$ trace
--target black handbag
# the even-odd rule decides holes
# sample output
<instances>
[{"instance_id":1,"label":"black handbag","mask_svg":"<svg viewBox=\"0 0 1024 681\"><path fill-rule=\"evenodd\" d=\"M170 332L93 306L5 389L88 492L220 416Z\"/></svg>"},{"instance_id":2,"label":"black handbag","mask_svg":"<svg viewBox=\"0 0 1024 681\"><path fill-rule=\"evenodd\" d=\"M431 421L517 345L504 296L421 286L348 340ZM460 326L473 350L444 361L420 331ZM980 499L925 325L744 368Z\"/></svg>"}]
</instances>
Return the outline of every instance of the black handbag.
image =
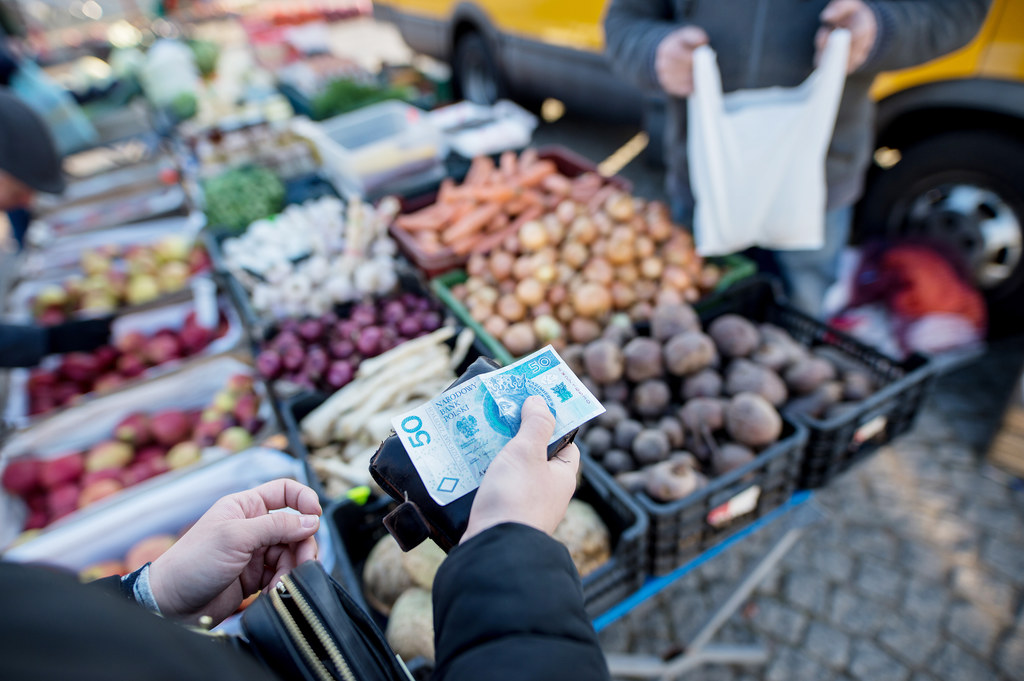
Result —
<instances>
[{"instance_id":1,"label":"black handbag","mask_svg":"<svg viewBox=\"0 0 1024 681\"><path fill-rule=\"evenodd\" d=\"M404 681L413 679L405 665L390 647L381 631L318 561L309 561L297 567L284 577L275 588L264 592L242 613L241 628L247 640L243 647L284 681Z\"/></svg>"}]
</instances>

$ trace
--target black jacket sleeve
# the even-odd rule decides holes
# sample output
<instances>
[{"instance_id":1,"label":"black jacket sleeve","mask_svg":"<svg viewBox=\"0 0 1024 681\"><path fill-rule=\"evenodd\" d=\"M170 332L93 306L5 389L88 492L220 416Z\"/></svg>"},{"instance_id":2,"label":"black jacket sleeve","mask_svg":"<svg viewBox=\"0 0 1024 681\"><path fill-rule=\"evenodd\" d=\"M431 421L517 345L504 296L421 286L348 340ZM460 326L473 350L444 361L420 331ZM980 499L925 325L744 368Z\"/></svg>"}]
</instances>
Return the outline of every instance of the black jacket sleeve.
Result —
<instances>
[{"instance_id":1,"label":"black jacket sleeve","mask_svg":"<svg viewBox=\"0 0 1024 681\"><path fill-rule=\"evenodd\" d=\"M867 4L876 15L877 33L875 45L867 61L859 70L869 73L905 68L921 64L949 53L964 46L979 32L992 0L868 0Z\"/></svg>"},{"instance_id":2,"label":"black jacket sleeve","mask_svg":"<svg viewBox=\"0 0 1024 681\"><path fill-rule=\"evenodd\" d=\"M48 352L48 333L43 327L6 324L0 324L0 367L8 368L15 367L29 367L37 365Z\"/></svg>"},{"instance_id":3,"label":"black jacket sleeve","mask_svg":"<svg viewBox=\"0 0 1024 681\"><path fill-rule=\"evenodd\" d=\"M207 680L212 681L273 681L275 677L247 656L220 639L195 633L129 602L113 580L97 588L80 584L73 575L49 568L0 561L0 600L3 604L3 615L0 619L0 667L4 681L65 681L114 681L124 679L144 679L151 681Z\"/></svg>"},{"instance_id":4,"label":"black jacket sleeve","mask_svg":"<svg viewBox=\"0 0 1024 681\"><path fill-rule=\"evenodd\" d=\"M668 0L612 0L609 4L604 20L606 51L614 71L630 82L643 89L660 90L654 65L657 46L670 33L683 25L673 19L674 13Z\"/></svg>"},{"instance_id":5,"label":"black jacket sleeve","mask_svg":"<svg viewBox=\"0 0 1024 681\"><path fill-rule=\"evenodd\" d=\"M489 529L452 550L438 572L433 586L436 662L434 678L439 681L560 681L574 679L589 681L610 679L608 669L593 627L585 611L580 578L565 547L542 532L524 525L508 523Z\"/></svg>"}]
</instances>

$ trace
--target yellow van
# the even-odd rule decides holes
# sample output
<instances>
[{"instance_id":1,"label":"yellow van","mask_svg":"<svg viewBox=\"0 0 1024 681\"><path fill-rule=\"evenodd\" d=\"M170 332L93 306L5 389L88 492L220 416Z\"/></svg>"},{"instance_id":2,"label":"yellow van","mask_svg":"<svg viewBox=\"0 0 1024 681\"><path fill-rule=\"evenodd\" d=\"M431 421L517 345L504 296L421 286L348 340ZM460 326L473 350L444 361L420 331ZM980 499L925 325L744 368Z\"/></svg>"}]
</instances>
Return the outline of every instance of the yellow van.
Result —
<instances>
[{"instance_id":1,"label":"yellow van","mask_svg":"<svg viewBox=\"0 0 1024 681\"><path fill-rule=\"evenodd\" d=\"M1024 0L994 0L987 18L976 39L956 53L917 68L879 76L872 91L879 103L876 163L870 173L866 193L858 208L858 234L928 234L944 238L961 249L993 306L993 322L1022 317L1024 295ZM374 3L377 17L395 23L411 48L452 64L455 92L474 101L489 102L506 95L525 101L554 96L574 108L607 117L656 120L650 98L613 76L604 57L602 21L606 0L519 1L479 0L384 0ZM657 125L650 127L652 137L661 138Z\"/></svg>"}]
</instances>

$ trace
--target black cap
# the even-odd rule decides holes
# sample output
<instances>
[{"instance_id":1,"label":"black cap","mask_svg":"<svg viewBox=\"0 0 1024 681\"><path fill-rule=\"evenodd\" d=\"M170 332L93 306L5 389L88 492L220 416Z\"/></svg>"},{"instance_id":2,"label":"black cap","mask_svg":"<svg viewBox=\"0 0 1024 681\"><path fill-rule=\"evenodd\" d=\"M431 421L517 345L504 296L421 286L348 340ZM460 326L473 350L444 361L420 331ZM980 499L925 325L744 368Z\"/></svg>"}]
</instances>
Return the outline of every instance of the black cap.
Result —
<instances>
[{"instance_id":1,"label":"black cap","mask_svg":"<svg viewBox=\"0 0 1024 681\"><path fill-rule=\"evenodd\" d=\"M66 184L61 171L61 163L52 135L45 122L36 112L8 91L0 89L0 170L6 172L36 191L59 194L65 189Z\"/></svg>"}]
</instances>

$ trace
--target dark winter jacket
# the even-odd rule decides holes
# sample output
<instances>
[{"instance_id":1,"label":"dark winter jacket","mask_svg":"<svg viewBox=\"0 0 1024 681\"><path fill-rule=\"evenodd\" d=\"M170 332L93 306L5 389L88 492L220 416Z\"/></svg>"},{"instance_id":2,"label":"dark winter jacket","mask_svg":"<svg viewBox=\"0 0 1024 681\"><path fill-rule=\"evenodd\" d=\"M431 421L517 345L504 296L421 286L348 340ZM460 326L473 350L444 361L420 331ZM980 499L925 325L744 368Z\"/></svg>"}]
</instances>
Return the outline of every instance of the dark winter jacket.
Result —
<instances>
[{"instance_id":1,"label":"dark winter jacket","mask_svg":"<svg viewBox=\"0 0 1024 681\"><path fill-rule=\"evenodd\" d=\"M452 551L436 577L434 593L438 669L434 677L445 681L515 680L530 681L559 680L604 681L609 678L604 658L584 607L580 580L565 547L539 531L521 525L507 524L492 528ZM0 562L0 598L4 604L0 625L0 676L6 681L113 681L123 679L213 681L272 681L275 677L252 659L220 641L194 633L131 602L131 589L116 577L83 587L72 575L62 571Z\"/></svg>"},{"instance_id":2,"label":"dark winter jacket","mask_svg":"<svg viewBox=\"0 0 1024 681\"><path fill-rule=\"evenodd\" d=\"M43 327L22 325L0 324L0 367L6 368L15 367L29 367L37 365L48 352L49 348L49 339L47 330Z\"/></svg>"},{"instance_id":3,"label":"dark winter jacket","mask_svg":"<svg viewBox=\"0 0 1024 681\"><path fill-rule=\"evenodd\" d=\"M813 69L814 37L820 25L819 15L829 0L612 0L605 18L606 48L614 69L643 88L659 89L654 66L656 47L664 37L681 26L690 24L704 28L716 53L724 91L775 86L793 87L803 81ZM852 205L862 193L864 176L872 153L874 106L868 94L874 76L879 72L913 66L951 52L969 42L983 22L991 0L865 0L876 16L878 27L876 45L865 63L847 79L827 160L828 209ZM669 196L691 203L686 157L686 107L684 99L669 98L665 142L669 172L667 181Z\"/></svg>"},{"instance_id":4,"label":"dark winter jacket","mask_svg":"<svg viewBox=\"0 0 1024 681\"><path fill-rule=\"evenodd\" d=\"M565 547L540 531L518 524L505 524L492 528L452 550L436 575L433 591L436 655L435 681L546 681L603 681L610 678L606 662L585 609L580 578Z\"/></svg>"}]
</instances>

